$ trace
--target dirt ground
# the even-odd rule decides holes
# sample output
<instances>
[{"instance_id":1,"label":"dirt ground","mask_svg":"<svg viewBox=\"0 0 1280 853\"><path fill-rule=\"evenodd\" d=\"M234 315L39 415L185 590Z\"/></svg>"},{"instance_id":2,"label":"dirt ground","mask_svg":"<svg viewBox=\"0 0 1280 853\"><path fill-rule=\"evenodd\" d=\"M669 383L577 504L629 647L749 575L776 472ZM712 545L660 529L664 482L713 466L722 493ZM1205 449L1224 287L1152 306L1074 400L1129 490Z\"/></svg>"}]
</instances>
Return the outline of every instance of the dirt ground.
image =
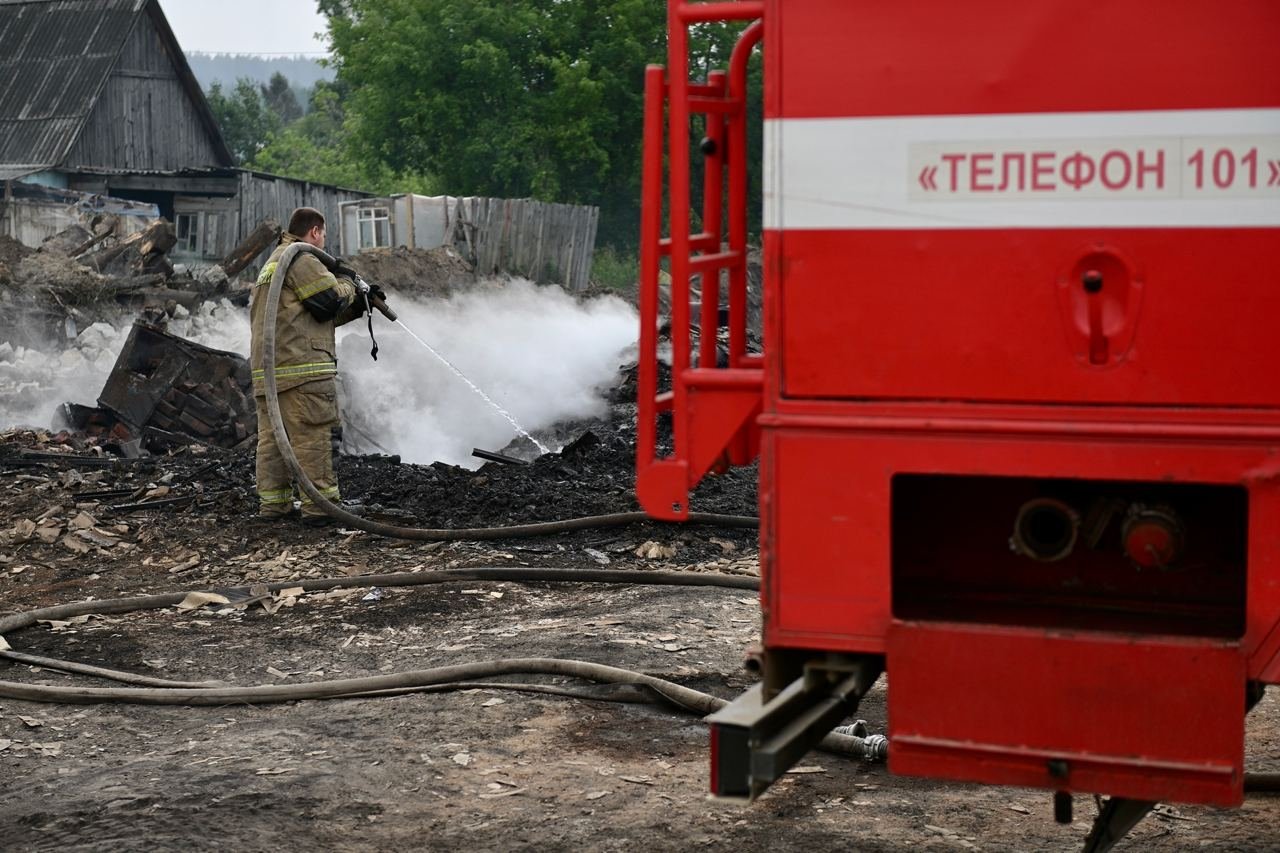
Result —
<instances>
[{"instance_id":1,"label":"dirt ground","mask_svg":"<svg viewBox=\"0 0 1280 853\"><path fill-rule=\"evenodd\" d=\"M1076 850L1081 845L1095 807L1079 797L1075 824L1056 825L1049 792L969 786L890 776L885 767L815 753L752 806L707 798L707 733L698 718L652 704L624 704L483 687L460 691L250 707L63 706L0 700L0 850L835 850ZM737 574L759 571L753 531L643 525L525 540L447 544L388 541L353 531L254 522L250 455L196 448L167 457L99 465L76 438L18 431L0 437L0 614L69 601L309 578L478 566L661 569ZM215 678L239 685L301 682L513 657L571 657L639 670L730 699L751 682L741 666L743 648L759 638L758 609L753 593L721 588L464 582L431 586L305 594L277 610L160 610L29 629L7 638L17 650L177 679ZM424 526L510 523L634 509L627 406L618 404L610 421L578 425L596 438L528 466L409 466L381 457L344 458L339 466L345 493ZM1257 798L1238 810L1164 806L1140 825L1122 850L1280 850L1280 798ZM1247 766L1254 771L1280 771L1280 691L1271 692L1248 720ZM706 482L690 502L694 510L752 514L755 509L754 473L748 469ZM0 679L64 685L102 683L0 660ZM873 731L885 731L885 685L881 681L859 711ZM30 457L31 452L72 454L73 462ZM566 684L563 679L530 676L523 681Z\"/></svg>"},{"instance_id":2,"label":"dirt ground","mask_svg":"<svg viewBox=\"0 0 1280 853\"><path fill-rule=\"evenodd\" d=\"M411 295L417 297L446 297L457 290L474 284L475 276L471 266L451 248L414 249L402 247L366 249L348 259L349 263L371 282L377 282L391 293Z\"/></svg>"}]
</instances>

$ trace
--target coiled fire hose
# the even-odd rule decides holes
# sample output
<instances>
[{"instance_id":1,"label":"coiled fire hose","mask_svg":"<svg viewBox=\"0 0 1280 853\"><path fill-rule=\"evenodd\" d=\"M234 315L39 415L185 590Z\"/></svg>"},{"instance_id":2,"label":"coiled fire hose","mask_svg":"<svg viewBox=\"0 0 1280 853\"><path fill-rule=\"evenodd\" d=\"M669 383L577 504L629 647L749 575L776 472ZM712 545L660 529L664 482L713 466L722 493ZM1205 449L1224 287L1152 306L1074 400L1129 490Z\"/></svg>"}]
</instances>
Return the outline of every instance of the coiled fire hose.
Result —
<instances>
[{"instance_id":1,"label":"coiled fire hose","mask_svg":"<svg viewBox=\"0 0 1280 853\"><path fill-rule=\"evenodd\" d=\"M322 250L307 243L295 242L286 248L279 261L269 286L264 324L264 365L265 399L280 452L302 491L327 514L351 527L385 537L421 541L472 541L531 537L578 530L612 527L653 520L644 512L626 512L501 527L446 529L418 528L394 525L360 517L331 502L320 493L301 468L290 442L280 414L275 368L275 338L280 294L289 267L300 252L310 252L329 268L334 268L336 260ZM703 524L725 527L758 527L758 518L723 514L690 513L684 523Z\"/></svg>"},{"instance_id":2,"label":"coiled fire hose","mask_svg":"<svg viewBox=\"0 0 1280 853\"><path fill-rule=\"evenodd\" d=\"M704 716L722 708L728 701L655 676L594 662L552 658L514 658L449 665L393 674L285 685L230 686L217 682L170 681L6 650L0 656L24 663L130 683L145 683L148 687L58 687L0 680L0 698L51 703L89 704L110 702L151 705L195 705L264 704L313 699L359 698L434 690L471 683L476 679L515 674L547 674L573 677L605 684L638 686L680 709ZM744 590L758 590L757 577L703 573L591 569L585 570L484 567L468 569L416 572L278 582L265 585L270 592L298 586L309 592L340 588L416 586L465 581L503 581L708 586ZM123 614L175 606L187 596L186 592L66 604L22 612L0 619L0 639L42 621L66 619L87 614ZM832 733L821 742L823 750L864 760L883 760L888 744L881 736L861 737ZM529 690L611 701L636 701L625 697L581 695L560 687L513 683L485 683L491 689ZM248 594L248 587L225 590L232 594Z\"/></svg>"}]
</instances>

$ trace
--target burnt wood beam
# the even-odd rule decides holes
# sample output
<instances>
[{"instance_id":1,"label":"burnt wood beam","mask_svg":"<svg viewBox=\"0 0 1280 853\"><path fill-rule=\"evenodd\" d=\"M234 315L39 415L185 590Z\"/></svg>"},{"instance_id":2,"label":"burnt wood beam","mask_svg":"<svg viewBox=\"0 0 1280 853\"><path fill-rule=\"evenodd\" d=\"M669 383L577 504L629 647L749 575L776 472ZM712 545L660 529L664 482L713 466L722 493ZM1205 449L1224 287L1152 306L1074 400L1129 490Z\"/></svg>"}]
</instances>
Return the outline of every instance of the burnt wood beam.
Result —
<instances>
[{"instance_id":1,"label":"burnt wood beam","mask_svg":"<svg viewBox=\"0 0 1280 853\"><path fill-rule=\"evenodd\" d=\"M255 229L221 261L221 265L228 278L233 278L250 264L279 238L281 227L275 220L267 218L261 221Z\"/></svg>"}]
</instances>

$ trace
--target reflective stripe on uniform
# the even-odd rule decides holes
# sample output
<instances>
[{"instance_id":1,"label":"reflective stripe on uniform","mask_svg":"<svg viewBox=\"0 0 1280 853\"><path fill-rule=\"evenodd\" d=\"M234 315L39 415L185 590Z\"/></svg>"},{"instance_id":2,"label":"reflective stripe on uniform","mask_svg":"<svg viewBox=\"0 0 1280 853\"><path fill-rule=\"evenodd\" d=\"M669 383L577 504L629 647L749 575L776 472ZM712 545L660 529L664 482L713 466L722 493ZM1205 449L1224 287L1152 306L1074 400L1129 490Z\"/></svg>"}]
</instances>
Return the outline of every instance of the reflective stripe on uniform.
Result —
<instances>
[{"instance_id":1,"label":"reflective stripe on uniform","mask_svg":"<svg viewBox=\"0 0 1280 853\"><path fill-rule=\"evenodd\" d=\"M264 266L259 275L256 284L261 286L269 284L274 273L278 265L278 262L270 262Z\"/></svg>"},{"instance_id":2,"label":"reflective stripe on uniform","mask_svg":"<svg viewBox=\"0 0 1280 853\"><path fill-rule=\"evenodd\" d=\"M268 505L275 505L279 504L292 503L293 495L293 491L291 487L282 489L259 491L258 494L261 504Z\"/></svg>"},{"instance_id":3,"label":"reflective stripe on uniform","mask_svg":"<svg viewBox=\"0 0 1280 853\"><path fill-rule=\"evenodd\" d=\"M274 372L277 379L311 376L336 375L337 371L336 362L318 362L305 364L280 366L276 367ZM252 379L265 379L265 368L257 368L252 371Z\"/></svg>"},{"instance_id":4,"label":"reflective stripe on uniform","mask_svg":"<svg viewBox=\"0 0 1280 853\"><path fill-rule=\"evenodd\" d=\"M296 286L294 289L297 299L304 300L308 298L333 287L333 280L328 274L303 285Z\"/></svg>"},{"instance_id":5,"label":"reflective stripe on uniform","mask_svg":"<svg viewBox=\"0 0 1280 853\"><path fill-rule=\"evenodd\" d=\"M318 490L321 496L331 501L336 501L340 500L340 494L338 485ZM304 506L314 503L304 491L301 496L301 501Z\"/></svg>"}]
</instances>

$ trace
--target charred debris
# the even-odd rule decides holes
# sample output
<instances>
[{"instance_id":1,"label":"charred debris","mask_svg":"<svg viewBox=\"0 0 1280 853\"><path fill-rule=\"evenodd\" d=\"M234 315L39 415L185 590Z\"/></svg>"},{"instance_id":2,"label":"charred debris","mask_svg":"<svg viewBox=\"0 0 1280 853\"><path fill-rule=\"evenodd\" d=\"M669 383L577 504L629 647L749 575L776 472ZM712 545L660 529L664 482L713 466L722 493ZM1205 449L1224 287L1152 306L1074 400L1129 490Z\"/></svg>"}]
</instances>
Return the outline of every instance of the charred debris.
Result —
<instances>
[{"instance_id":1,"label":"charred debris","mask_svg":"<svg viewBox=\"0 0 1280 853\"><path fill-rule=\"evenodd\" d=\"M218 264L196 271L172 263L167 254L178 242L171 224L162 218L139 232L120 237L118 218L107 214L60 231L34 251L6 237L0 237L0 301L6 303L7 332L1 359L16 361L27 355L25 350L52 340L80 341L82 350L101 357L116 344L114 323L130 315L137 316L94 407L66 401L53 414L54 425L101 440L101 446L128 458L194 444L216 447L248 447L257 431L247 360L237 354L208 348L169 333L166 328L171 318L188 315L210 299L245 304L249 293L247 285L234 279L279 236L278 224L266 220Z\"/></svg>"}]
</instances>

